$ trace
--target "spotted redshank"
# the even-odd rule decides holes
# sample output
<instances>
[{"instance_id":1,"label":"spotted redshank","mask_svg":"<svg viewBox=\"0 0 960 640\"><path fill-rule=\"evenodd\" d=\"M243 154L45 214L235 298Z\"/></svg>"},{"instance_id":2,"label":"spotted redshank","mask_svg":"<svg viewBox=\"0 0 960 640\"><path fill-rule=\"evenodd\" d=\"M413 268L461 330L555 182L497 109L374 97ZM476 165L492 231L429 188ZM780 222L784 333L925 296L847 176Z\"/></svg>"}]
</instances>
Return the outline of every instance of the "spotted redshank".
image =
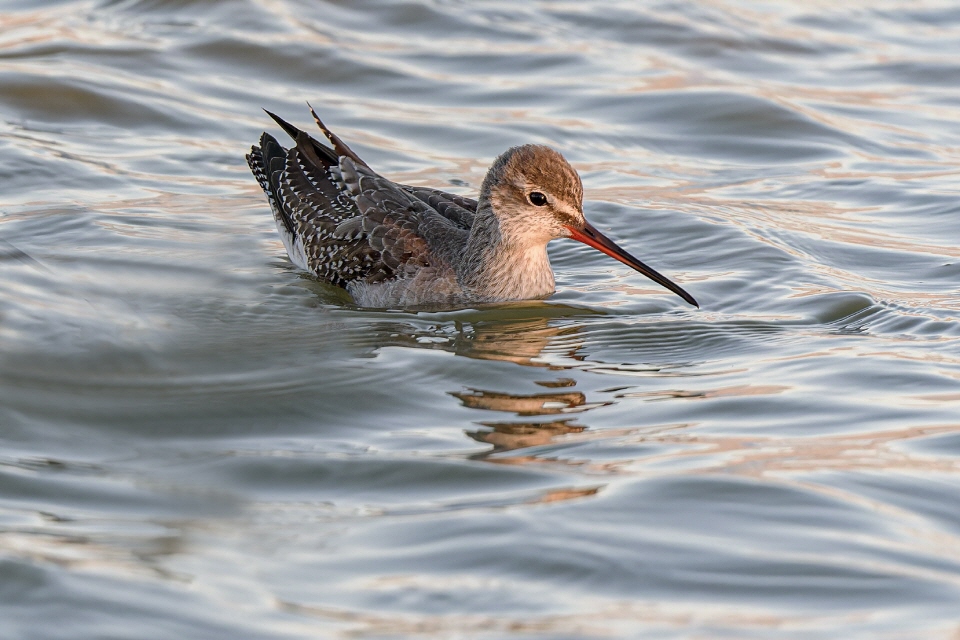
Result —
<instances>
[{"instance_id":1,"label":"spotted redshank","mask_svg":"<svg viewBox=\"0 0 960 640\"><path fill-rule=\"evenodd\" d=\"M461 306L477 303L544 298L555 292L555 281L545 246L553 239L573 238L617 259L698 307L691 294L626 252L585 220L582 209L582 183L577 173L558 152L546 146L529 144L511 148L496 159L483 181L477 201L431 188L397 184L377 174L310 110L332 147L327 146L274 114L267 112L296 143L287 151L267 132L245 158L270 203L281 238L292 262L326 282L345 288L359 305L369 307Z\"/></svg>"}]
</instances>

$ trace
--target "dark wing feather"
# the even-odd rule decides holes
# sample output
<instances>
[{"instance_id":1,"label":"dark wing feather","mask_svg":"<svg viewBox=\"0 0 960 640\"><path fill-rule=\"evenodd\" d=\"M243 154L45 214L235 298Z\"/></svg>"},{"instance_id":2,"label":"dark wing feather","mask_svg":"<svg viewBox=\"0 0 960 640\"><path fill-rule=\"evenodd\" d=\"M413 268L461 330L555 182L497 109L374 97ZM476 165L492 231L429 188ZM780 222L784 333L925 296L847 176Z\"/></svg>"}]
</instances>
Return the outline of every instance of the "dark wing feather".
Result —
<instances>
[{"instance_id":1,"label":"dark wing feather","mask_svg":"<svg viewBox=\"0 0 960 640\"><path fill-rule=\"evenodd\" d=\"M297 143L286 151L268 134L262 135L260 148L254 146L247 158L253 172L268 198L277 218L303 246L308 269L324 280L343 287L355 279L374 283L414 274L421 267L440 261L451 265L465 243L473 213L468 199L434 190L402 187L373 172L356 154L318 122L335 146L331 149L278 117L270 114Z\"/></svg>"},{"instance_id":2,"label":"dark wing feather","mask_svg":"<svg viewBox=\"0 0 960 640\"><path fill-rule=\"evenodd\" d=\"M337 156L343 156L351 158L354 162L363 166L368 166L355 152L335 134L326 127L317 114L311 105L307 103L315 122L333 146L333 149Z\"/></svg>"},{"instance_id":3,"label":"dark wing feather","mask_svg":"<svg viewBox=\"0 0 960 640\"><path fill-rule=\"evenodd\" d=\"M476 200L428 187L415 187L404 185L400 185L406 192L422 201L430 207L455 224L457 227L468 230L472 227L478 204Z\"/></svg>"},{"instance_id":4,"label":"dark wing feather","mask_svg":"<svg viewBox=\"0 0 960 640\"><path fill-rule=\"evenodd\" d=\"M270 177L276 169L282 169L286 156L286 152L270 134L263 133L260 140L260 147L253 146L250 153L245 157L255 177L266 195L279 224L283 224L289 232L293 233L293 223L289 216L279 205L279 198L274 184Z\"/></svg>"}]
</instances>

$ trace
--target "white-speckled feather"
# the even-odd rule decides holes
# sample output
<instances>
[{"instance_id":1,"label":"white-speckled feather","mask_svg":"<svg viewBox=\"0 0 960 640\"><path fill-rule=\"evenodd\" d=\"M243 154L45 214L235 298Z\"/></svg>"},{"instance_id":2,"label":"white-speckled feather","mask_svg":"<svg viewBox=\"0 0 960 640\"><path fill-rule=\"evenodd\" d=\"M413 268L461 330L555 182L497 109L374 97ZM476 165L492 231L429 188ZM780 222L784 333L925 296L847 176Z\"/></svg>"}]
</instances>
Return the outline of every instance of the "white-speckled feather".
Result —
<instances>
[{"instance_id":1,"label":"white-speckled feather","mask_svg":"<svg viewBox=\"0 0 960 640\"><path fill-rule=\"evenodd\" d=\"M557 151L541 145L515 146L496 159L483 182L478 201L430 188L399 185L377 174L311 112L332 145L331 149L277 116L270 114L296 143L286 150L267 132L246 158L267 197L290 260L320 279L345 288L359 305L372 307L457 306L486 302L542 298L554 293L555 281L545 247L551 239L570 237L586 243L637 269L695 304L689 294L615 245L586 222L582 212L582 186L578 174Z\"/></svg>"}]
</instances>

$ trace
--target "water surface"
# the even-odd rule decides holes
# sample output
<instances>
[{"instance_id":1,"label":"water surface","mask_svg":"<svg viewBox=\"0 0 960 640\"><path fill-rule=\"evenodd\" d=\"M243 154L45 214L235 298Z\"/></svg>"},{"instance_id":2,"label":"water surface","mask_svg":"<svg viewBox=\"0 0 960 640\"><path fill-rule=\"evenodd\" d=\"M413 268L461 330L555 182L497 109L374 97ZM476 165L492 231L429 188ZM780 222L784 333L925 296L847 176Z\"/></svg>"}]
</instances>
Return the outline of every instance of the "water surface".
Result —
<instances>
[{"instance_id":1,"label":"water surface","mask_svg":"<svg viewBox=\"0 0 960 640\"><path fill-rule=\"evenodd\" d=\"M604 2L296 2L285 0L8 0L0 10L0 618L0 636L12 638L297 638L340 637L956 638L960 631L960 188L960 10L948 2ZM570 241L550 245L559 291L548 301L424 313L359 309L290 265L243 155L265 128L278 135L261 106L307 128L306 99L377 170L398 180L474 195L492 158L511 145L534 141L560 148L584 177L587 216L624 247L685 286L702 304L699 311L612 260Z\"/></svg>"}]
</instances>

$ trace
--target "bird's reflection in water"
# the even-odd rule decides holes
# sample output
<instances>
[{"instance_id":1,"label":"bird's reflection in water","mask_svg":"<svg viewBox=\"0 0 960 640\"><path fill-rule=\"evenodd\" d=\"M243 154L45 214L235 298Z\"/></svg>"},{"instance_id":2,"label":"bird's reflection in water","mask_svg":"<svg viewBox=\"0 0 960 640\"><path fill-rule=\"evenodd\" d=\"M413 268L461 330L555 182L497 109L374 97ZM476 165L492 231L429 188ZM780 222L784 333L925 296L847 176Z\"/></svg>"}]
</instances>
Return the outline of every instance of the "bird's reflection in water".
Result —
<instances>
[{"instance_id":1,"label":"bird's reflection in water","mask_svg":"<svg viewBox=\"0 0 960 640\"><path fill-rule=\"evenodd\" d=\"M484 430L468 431L467 435L477 441L492 445L493 449L482 454L484 456L494 453L547 445L554 441L557 437L573 434L581 433L588 428L575 423L571 420L557 420L559 421L537 423L481 422L479 424L492 430Z\"/></svg>"},{"instance_id":2,"label":"bird's reflection in water","mask_svg":"<svg viewBox=\"0 0 960 640\"><path fill-rule=\"evenodd\" d=\"M455 354L475 359L504 361L527 366L547 367L546 363L536 361L548 347L553 346L569 358L576 358L576 353L580 346L574 339L580 327L576 325L562 326L551 326L547 317L519 320L482 322L458 325L459 330L452 346Z\"/></svg>"},{"instance_id":3,"label":"bird's reflection in water","mask_svg":"<svg viewBox=\"0 0 960 640\"><path fill-rule=\"evenodd\" d=\"M574 323L551 325L548 317L501 319L493 315L490 319L441 321L436 323L422 320L410 321L381 321L358 326L359 345L367 344L375 349L390 346L411 347L442 350L473 359L502 361L532 367L556 367L538 359L547 351L556 358L578 360L577 352L582 344L576 339L581 326ZM372 336L377 341L374 346L368 342Z\"/></svg>"},{"instance_id":4,"label":"bird's reflection in water","mask_svg":"<svg viewBox=\"0 0 960 640\"><path fill-rule=\"evenodd\" d=\"M466 435L479 442L490 444L493 448L471 457L506 464L516 464L549 461L540 455L503 455L508 452L550 445L563 438L586 432L589 428L572 419L560 416L588 411L612 402L589 402L584 393L574 390L577 381L569 377L557 377L536 382L545 389L543 393L522 394L499 390L467 388L449 392L466 407L484 411L508 412L527 419L519 421L477 421L481 429L467 430ZM439 349L472 359L501 361L553 371L563 371L583 360L578 352L583 343L578 337L581 326L567 318L561 323L550 317L505 318L493 316L470 322L458 322L405 331L391 330L395 342L431 349ZM567 365L556 364L566 361Z\"/></svg>"},{"instance_id":5,"label":"bird's reflection in water","mask_svg":"<svg viewBox=\"0 0 960 640\"><path fill-rule=\"evenodd\" d=\"M611 402L589 402L585 394L574 389L577 380L567 377L558 377L536 382L545 389L542 393L522 394L499 390L468 388L450 392L464 407L485 411L508 412L527 420L483 421L475 423L482 428L465 430L466 435L476 441L491 445L490 449L471 455L471 459L510 465L550 464L581 465L578 460L562 459L535 448L557 445L562 439L585 432L588 428L565 414L581 413ZM578 337L581 326L567 318L561 323L543 316L532 318L494 318L455 323L455 333L449 325L432 327L430 332L421 331L412 336L419 347L451 351L457 355L473 359L503 361L529 367L539 367L549 371L563 371L583 360L578 354L583 343ZM529 502L539 504L583 498L596 494L603 486L557 486L538 495Z\"/></svg>"},{"instance_id":6,"label":"bird's reflection in water","mask_svg":"<svg viewBox=\"0 0 960 640\"><path fill-rule=\"evenodd\" d=\"M527 395L513 394L502 392L469 389L463 392L455 392L451 394L461 400L464 406L478 409L513 412L520 416L551 415L584 411L606 403L587 403L585 395L580 392L571 392L549 393Z\"/></svg>"},{"instance_id":7,"label":"bird's reflection in water","mask_svg":"<svg viewBox=\"0 0 960 640\"><path fill-rule=\"evenodd\" d=\"M579 466L584 462L557 456L556 448L565 439L587 431L588 427L577 423L572 417L550 420L508 421L486 421L478 423L483 429L465 431L467 435L478 442L491 445L490 449L471 455L472 459L506 465L554 465ZM464 392L451 393L466 406L475 409L503 412L509 410L522 417L554 415L588 410L608 403L588 403L584 394L579 392L549 393L526 395L470 389ZM596 494L603 486L557 488L538 496L533 502L540 503L555 502L587 497ZM551 452L539 450L542 446L548 448Z\"/></svg>"},{"instance_id":8,"label":"bird's reflection in water","mask_svg":"<svg viewBox=\"0 0 960 640\"><path fill-rule=\"evenodd\" d=\"M489 360L501 360L529 366L547 367L547 363L536 361L548 347L558 350L565 357L576 360L579 346L575 339L579 326L551 326L546 317L505 322L477 323L468 332L462 329L455 343L455 353L468 357ZM582 392L570 390L577 382L571 378L562 377L537 383L541 386L558 391L530 394L520 394L494 390L473 389L451 392L465 407L482 410L513 413L520 417L551 416L582 412L609 403L589 403ZM473 457L484 459L494 454L550 444L560 437L583 432L587 427L576 423L572 418L563 419L516 421L485 421L477 423L486 429L466 431L467 435L477 441L492 445L492 449ZM520 462L518 458L498 456L490 460L500 462Z\"/></svg>"},{"instance_id":9,"label":"bird's reflection in water","mask_svg":"<svg viewBox=\"0 0 960 640\"><path fill-rule=\"evenodd\" d=\"M579 424L574 418L514 421L485 421L477 423L486 429L466 431L467 435L477 441L492 445L492 449L473 456L476 459L487 459L493 462L513 464L543 461L540 456L503 456L505 452L550 445L567 436L583 433L589 427ZM473 389L450 394L461 400L464 406L476 409L501 412L511 412L521 417L552 416L583 412L609 403L589 403L583 393L572 391L536 394L520 394Z\"/></svg>"}]
</instances>

